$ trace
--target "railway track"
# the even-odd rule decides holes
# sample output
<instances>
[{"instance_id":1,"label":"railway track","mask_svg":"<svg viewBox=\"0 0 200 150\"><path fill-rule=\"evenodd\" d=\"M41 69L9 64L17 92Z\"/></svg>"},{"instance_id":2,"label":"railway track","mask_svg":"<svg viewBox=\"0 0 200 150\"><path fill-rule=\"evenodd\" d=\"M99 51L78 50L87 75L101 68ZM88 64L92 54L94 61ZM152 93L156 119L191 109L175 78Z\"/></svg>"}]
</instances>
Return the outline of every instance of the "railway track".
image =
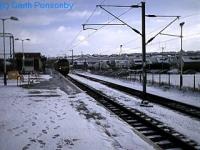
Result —
<instances>
[{"instance_id":1,"label":"railway track","mask_svg":"<svg viewBox=\"0 0 200 150\"><path fill-rule=\"evenodd\" d=\"M200 108L187 104L172 100L172 99L165 98L160 96L148 93L146 95L147 100L153 103L155 103L171 109L177 111L195 118L200 119ZM75 74L81 77L83 77L93 81L100 82L100 83L105 85L114 89L116 89L125 93L127 93L133 96L135 96L139 98L143 98L143 92L138 90L134 89L128 87L113 83L102 80L87 76L80 74Z\"/></svg>"},{"instance_id":2,"label":"railway track","mask_svg":"<svg viewBox=\"0 0 200 150\"><path fill-rule=\"evenodd\" d=\"M114 113L126 122L141 134L155 144L158 149L176 149L191 150L195 150L200 149L200 146L198 145L193 141L187 138L181 134L166 126L161 122L150 117L139 111L135 109L126 107L125 105L114 100L114 99L107 96L101 92L72 78L69 76L66 77L77 86L84 91L89 95L99 102L105 107Z\"/></svg>"}]
</instances>

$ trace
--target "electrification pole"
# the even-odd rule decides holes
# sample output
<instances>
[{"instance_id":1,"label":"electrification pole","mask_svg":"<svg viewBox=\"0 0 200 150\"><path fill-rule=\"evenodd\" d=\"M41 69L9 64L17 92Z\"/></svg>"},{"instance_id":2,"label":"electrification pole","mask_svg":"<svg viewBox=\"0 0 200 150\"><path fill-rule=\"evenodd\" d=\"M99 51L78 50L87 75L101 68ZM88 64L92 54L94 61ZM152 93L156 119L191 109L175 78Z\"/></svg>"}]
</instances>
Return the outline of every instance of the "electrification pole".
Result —
<instances>
[{"instance_id":1,"label":"electrification pole","mask_svg":"<svg viewBox=\"0 0 200 150\"><path fill-rule=\"evenodd\" d=\"M182 43L183 35L183 28L184 22L182 22L181 24L180 22L181 32L181 37L180 35L181 39L181 44L180 57L180 90L182 88L183 82L183 76L182 78L183 70L183 62L182 58L183 52L182 45L183 41Z\"/></svg>"},{"instance_id":2,"label":"electrification pole","mask_svg":"<svg viewBox=\"0 0 200 150\"><path fill-rule=\"evenodd\" d=\"M143 68L142 66L143 81L143 95L144 93L143 97L144 95L142 102L143 103L146 98L146 81L147 83L146 79L147 81L146 74L146 40L145 25L145 2L141 2L142 14L142 64Z\"/></svg>"},{"instance_id":3,"label":"electrification pole","mask_svg":"<svg viewBox=\"0 0 200 150\"><path fill-rule=\"evenodd\" d=\"M7 85L7 80L6 75L7 77L6 63L6 57L5 44L5 19L2 19L3 25L3 42L4 56L4 85Z\"/></svg>"}]
</instances>

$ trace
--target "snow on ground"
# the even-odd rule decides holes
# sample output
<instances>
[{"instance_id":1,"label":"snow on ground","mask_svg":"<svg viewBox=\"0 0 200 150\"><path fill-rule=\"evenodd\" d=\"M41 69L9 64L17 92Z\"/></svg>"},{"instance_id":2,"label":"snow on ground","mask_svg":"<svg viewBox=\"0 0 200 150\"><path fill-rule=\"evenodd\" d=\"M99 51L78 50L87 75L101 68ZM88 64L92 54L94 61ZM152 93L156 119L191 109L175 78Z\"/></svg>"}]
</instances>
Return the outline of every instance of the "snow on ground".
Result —
<instances>
[{"instance_id":1,"label":"snow on ground","mask_svg":"<svg viewBox=\"0 0 200 150\"><path fill-rule=\"evenodd\" d=\"M155 74L147 73L147 81L151 82L151 84L153 80L154 83L159 83L159 75L160 77L160 82L163 83L167 84L169 83L169 79L170 79L170 85L178 86L179 88L180 84L180 75L178 74L170 74L170 77L169 76L169 74ZM194 74L183 74L183 87L186 88L194 88ZM195 74L195 87L196 89L200 89L200 74ZM131 74L130 77L134 79L135 78L139 80L140 79L140 75L139 74L135 75L136 74Z\"/></svg>"},{"instance_id":2,"label":"snow on ground","mask_svg":"<svg viewBox=\"0 0 200 150\"><path fill-rule=\"evenodd\" d=\"M169 89L170 88L161 88L157 86L147 85L147 92L157 95L168 98L185 103L196 106L200 107L200 93L196 92L185 91L181 91L177 89L173 88ZM142 84L141 84L138 82L136 82L128 80L122 80L109 77L102 76L98 75L91 74L86 72L82 73L81 74L89 76L103 80L117 84L118 84L135 89L140 90L142 90Z\"/></svg>"},{"instance_id":3,"label":"snow on ground","mask_svg":"<svg viewBox=\"0 0 200 150\"><path fill-rule=\"evenodd\" d=\"M15 85L13 86L17 85L21 85L28 84L28 80L32 83L38 83L42 81L47 81L52 78L50 75L46 74L46 75L41 74L39 75L23 75L23 80L19 80L17 81L16 79L12 79L11 81L11 79L7 79L7 85ZM4 85L4 80L2 76L0 78L0 86L3 85Z\"/></svg>"},{"instance_id":4,"label":"snow on ground","mask_svg":"<svg viewBox=\"0 0 200 150\"><path fill-rule=\"evenodd\" d=\"M98 150L112 150L120 149L118 150L137 149L139 150L144 149L154 149L153 147L140 138L137 134L133 132L133 129L99 104L94 100L79 90L74 88L72 85L58 76L54 75L49 81L44 81L38 84L25 88L13 86L4 86L0 85L0 149L5 150L9 150L13 149L18 150L26 150L31 149L36 150L40 149L51 150L72 149L79 150L87 150L91 149Z\"/></svg>"},{"instance_id":5,"label":"snow on ground","mask_svg":"<svg viewBox=\"0 0 200 150\"><path fill-rule=\"evenodd\" d=\"M154 104L154 106L149 108L150 107L140 107L140 100L136 98L125 94L116 90L111 89L106 86L96 82L88 80L84 78L80 77L76 75L71 74L70 76L82 82L91 86L96 89L97 89L110 96L113 97L120 102L124 103L126 106L131 107L143 112L148 115L162 122L167 126L169 126L193 140L200 144L200 121L197 120L176 112L177 111L169 110L158 105Z\"/></svg>"}]
</instances>

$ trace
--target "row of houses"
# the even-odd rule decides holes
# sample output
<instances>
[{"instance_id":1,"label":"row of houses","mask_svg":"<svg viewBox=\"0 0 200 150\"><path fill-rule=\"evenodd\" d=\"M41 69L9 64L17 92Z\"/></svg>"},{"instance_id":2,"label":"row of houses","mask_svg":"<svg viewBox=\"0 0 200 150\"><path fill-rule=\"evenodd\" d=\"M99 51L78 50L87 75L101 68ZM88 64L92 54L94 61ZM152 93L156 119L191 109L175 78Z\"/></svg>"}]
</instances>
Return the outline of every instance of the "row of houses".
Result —
<instances>
[{"instance_id":1,"label":"row of houses","mask_svg":"<svg viewBox=\"0 0 200 150\"><path fill-rule=\"evenodd\" d=\"M74 68L81 69L101 69L103 70L111 68L112 69L118 69L122 68L127 69L132 69L136 70L142 68L142 55L140 54L125 54L121 55L109 55L111 56L105 55L87 55L75 56L73 62L73 64ZM168 52L166 53L150 53L146 55L146 66L148 70L154 70L158 69L167 70L175 68L180 68L181 60L183 63L183 70L191 70L200 71L200 52L184 52L182 57L180 60L180 54L175 52ZM71 57L67 59L71 60Z\"/></svg>"}]
</instances>

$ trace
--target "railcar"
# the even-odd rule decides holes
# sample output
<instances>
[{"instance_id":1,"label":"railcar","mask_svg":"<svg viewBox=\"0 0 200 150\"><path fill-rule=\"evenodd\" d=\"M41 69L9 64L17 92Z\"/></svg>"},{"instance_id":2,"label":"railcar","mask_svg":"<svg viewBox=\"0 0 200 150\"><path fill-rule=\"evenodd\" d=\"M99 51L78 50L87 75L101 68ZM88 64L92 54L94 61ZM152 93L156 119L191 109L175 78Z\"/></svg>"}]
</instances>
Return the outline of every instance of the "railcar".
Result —
<instances>
[{"instance_id":1,"label":"railcar","mask_svg":"<svg viewBox=\"0 0 200 150\"><path fill-rule=\"evenodd\" d=\"M62 74L62 75L67 76L67 75L69 72L70 65L69 67L69 61L66 59L60 59L56 61L54 65L55 69L56 70Z\"/></svg>"}]
</instances>

